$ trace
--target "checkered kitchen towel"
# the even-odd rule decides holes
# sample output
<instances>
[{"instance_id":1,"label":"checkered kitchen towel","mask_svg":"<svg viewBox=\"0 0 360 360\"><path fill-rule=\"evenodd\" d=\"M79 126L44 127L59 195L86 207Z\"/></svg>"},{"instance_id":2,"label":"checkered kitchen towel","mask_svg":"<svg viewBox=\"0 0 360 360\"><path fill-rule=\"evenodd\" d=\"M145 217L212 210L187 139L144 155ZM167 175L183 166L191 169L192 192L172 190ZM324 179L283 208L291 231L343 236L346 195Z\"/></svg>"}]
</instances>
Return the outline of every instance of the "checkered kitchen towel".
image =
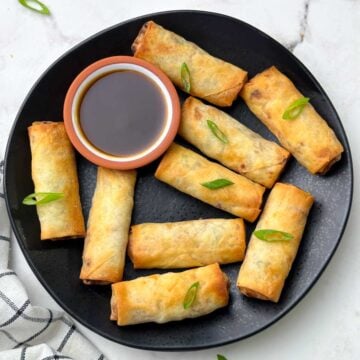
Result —
<instances>
[{"instance_id":1,"label":"checkered kitchen towel","mask_svg":"<svg viewBox=\"0 0 360 360\"><path fill-rule=\"evenodd\" d=\"M100 360L106 358L90 342L79 333L70 318L62 312L56 311L41 307L32 305L23 286L14 271L8 269L8 262L10 246L10 226L5 207L2 177L3 161L0 165L0 360L51 360L59 359L90 360L95 359Z\"/></svg>"}]
</instances>

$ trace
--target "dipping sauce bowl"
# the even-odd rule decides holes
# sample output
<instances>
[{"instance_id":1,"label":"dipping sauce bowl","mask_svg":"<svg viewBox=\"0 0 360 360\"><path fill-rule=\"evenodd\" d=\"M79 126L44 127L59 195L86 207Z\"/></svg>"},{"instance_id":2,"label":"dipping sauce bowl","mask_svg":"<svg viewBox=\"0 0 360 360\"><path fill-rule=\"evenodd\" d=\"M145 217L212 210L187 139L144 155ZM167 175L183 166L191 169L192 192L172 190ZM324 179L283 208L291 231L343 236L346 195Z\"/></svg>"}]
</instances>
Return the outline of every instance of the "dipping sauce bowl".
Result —
<instances>
[{"instance_id":1,"label":"dipping sauce bowl","mask_svg":"<svg viewBox=\"0 0 360 360\"><path fill-rule=\"evenodd\" d=\"M176 135L180 121L180 105L179 98L173 84L164 73L153 65L143 60L128 56L114 56L99 60L87 67L75 78L66 95L63 112L66 131L74 147L87 159L97 165L108 168L124 170L138 168L151 162L163 154L170 145Z\"/></svg>"}]
</instances>

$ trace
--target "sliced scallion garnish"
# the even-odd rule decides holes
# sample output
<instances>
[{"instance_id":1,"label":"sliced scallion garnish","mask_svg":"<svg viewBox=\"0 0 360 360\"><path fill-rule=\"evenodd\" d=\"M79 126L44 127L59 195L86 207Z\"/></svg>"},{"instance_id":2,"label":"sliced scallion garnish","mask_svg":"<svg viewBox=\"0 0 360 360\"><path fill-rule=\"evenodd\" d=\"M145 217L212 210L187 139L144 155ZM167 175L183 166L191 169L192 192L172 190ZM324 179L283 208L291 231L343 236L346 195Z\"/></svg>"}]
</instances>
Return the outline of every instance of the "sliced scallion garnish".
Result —
<instances>
[{"instance_id":1,"label":"sliced scallion garnish","mask_svg":"<svg viewBox=\"0 0 360 360\"><path fill-rule=\"evenodd\" d=\"M19 3L25 7L31 10L39 13L43 15L50 15L50 11L48 7L44 4L41 2L37 0L18 0Z\"/></svg>"},{"instance_id":2,"label":"sliced scallion garnish","mask_svg":"<svg viewBox=\"0 0 360 360\"><path fill-rule=\"evenodd\" d=\"M183 305L184 309L186 309L190 308L193 304L196 298L196 297L200 283L198 282L196 282L192 284L187 291L187 292L184 298Z\"/></svg>"},{"instance_id":3,"label":"sliced scallion garnish","mask_svg":"<svg viewBox=\"0 0 360 360\"><path fill-rule=\"evenodd\" d=\"M226 144L229 142L227 137L219 128L216 123L211 120L207 120L207 124L209 128L214 135L215 136L222 142Z\"/></svg>"},{"instance_id":4,"label":"sliced scallion garnish","mask_svg":"<svg viewBox=\"0 0 360 360\"><path fill-rule=\"evenodd\" d=\"M212 181L201 183L201 185L209 189L213 190L221 188L234 184L233 182L227 179L221 178L217 179Z\"/></svg>"},{"instance_id":5,"label":"sliced scallion garnish","mask_svg":"<svg viewBox=\"0 0 360 360\"><path fill-rule=\"evenodd\" d=\"M47 192L37 192L39 193L34 193L30 194L23 199L22 203L25 205L38 205L45 204L50 202L55 201L61 198L63 198L64 194L63 193Z\"/></svg>"},{"instance_id":6,"label":"sliced scallion garnish","mask_svg":"<svg viewBox=\"0 0 360 360\"><path fill-rule=\"evenodd\" d=\"M293 239L294 237L292 234L285 232L277 230L271 229L262 229L260 230L255 230L254 234L257 238L261 240L270 242L275 241L288 241Z\"/></svg>"},{"instance_id":7,"label":"sliced scallion garnish","mask_svg":"<svg viewBox=\"0 0 360 360\"><path fill-rule=\"evenodd\" d=\"M305 97L303 97L298 99L288 106L282 116L283 119L288 120L292 120L299 116L303 110L304 108L308 103L310 99L311 98Z\"/></svg>"},{"instance_id":8,"label":"sliced scallion garnish","mask_svg":"<svg viewBox=\"0 0 360 360\"><path fill-rule=\"evenodd\" d=\"M220 354L217 354L217 360L226 360L228 359L224 356Z\"/></svg>"},{"instance_id":9,"label":"sliced scallion garnish","mask_svg":"<svg viewBox=\"0 0 360 360\"><path fill-rule=\"evenodd\" d=\"M181 78L183 85L184 90L188 93L189 93L191 89L190 72L188 67L186 63L184 61L181 66Z\"/></svg>"}]
</instances>

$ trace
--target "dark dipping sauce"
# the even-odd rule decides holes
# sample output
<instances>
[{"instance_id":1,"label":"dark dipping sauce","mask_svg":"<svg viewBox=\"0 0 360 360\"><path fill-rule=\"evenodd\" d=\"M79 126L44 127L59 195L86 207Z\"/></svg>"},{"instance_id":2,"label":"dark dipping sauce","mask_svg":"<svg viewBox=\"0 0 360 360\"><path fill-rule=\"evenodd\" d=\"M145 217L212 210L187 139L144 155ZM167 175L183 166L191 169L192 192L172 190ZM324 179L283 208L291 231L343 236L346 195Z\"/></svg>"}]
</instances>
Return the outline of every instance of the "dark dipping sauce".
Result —
<instances>
[{"instance_id":1,"label":"dark dipping sauce","mask_svg":"<svg viewBox=\"0 0 360 360\"><path fill-rule=\"evenodd\" d=\"M165 100L160 88L154 81L143 74L132 70L125 70L112 72L101 76L92 83L85 91L80 103L78 111L78 119L83 133L89 142L101 152L116 156L128 156L135 155L144 151L153 145L160 136L165 125L166 113Z\"/></svg>"}]
</instances>

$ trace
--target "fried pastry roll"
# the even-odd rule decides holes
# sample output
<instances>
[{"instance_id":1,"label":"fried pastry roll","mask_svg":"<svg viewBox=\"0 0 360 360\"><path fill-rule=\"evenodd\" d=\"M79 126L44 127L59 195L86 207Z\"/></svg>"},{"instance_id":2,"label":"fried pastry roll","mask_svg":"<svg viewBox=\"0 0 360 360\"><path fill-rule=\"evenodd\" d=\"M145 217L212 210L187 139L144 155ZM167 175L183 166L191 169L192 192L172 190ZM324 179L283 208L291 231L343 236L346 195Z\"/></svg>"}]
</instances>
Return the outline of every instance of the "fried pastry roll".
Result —
<instances>
[{"instance_id":1,"label":"fried pastry roll","mask_svg":"<svg viewBox=\"0 0 360 360\"><path fill-rule=\"evenodd\" d=\"M243 260L245 249L245 228L243 219L205 219L168 223L146 223L132 226L129 240L128 253L134 265L134 268L183 268L201 266L216 263L226 264Z\"/></svg>"},{"instance_id":2,"label":"fried pastry roll","mask_svg":"<svg viewBox=\"0 0 360 360\"><path fill-rule=\"evenodd\" d=\"M222 60L212 56L193 43L172 32L165 29L151 20L144 24L139 33L132 46L134 56L145 60L159 67L179 88L218 106L230 106L234 101L247 78L247 72L240 68ZM183 76L186 76L190 89L186 89L183 82ZM183 63L187 68L186 74L182 74Z\"/></svg>"},{"instance_id":3,"label":"fried pastry roll","mask_svg":"<svg viewBox=\"0 0 360 360\"><path fill-rule=\"evenodd\" d=\"M290 184L276 183L269 196L261 216L255 230L272 230L284 232L293 237L289 239L274 241L270 238L267 240L261 240L253 234L250 240L244 261L241 266L237 282L237 286L244 295L264 300L269 300L277 303L281 293L286 279L288 275L298 250L309 212L314 200L310 193L308 193Z\"/></svg>"},{"instance_id":4,"label":"fried pastry roll","mask_svg":"<svg viewBox=\"0 0 360 360\"><path fill-rule=\"evenodd\" d=\"M253 77L244 87L241 93L242 97L250 109L269 129L278 139L283 146L309 171L314 174L323 174L327 172L333 164L340 159L343 148L333 131L326 122L316 111L311 104L307 104L296 118L289 120L283 119L283 115L287 108L297 100L303 97L291 81L274 66Z\"/></svg>"},{"instance_id":5,"label":"fried pastry roll","mask_svg":"<svg viewBox=\"0 0 360 360\"><path fill-rule=\"evenodd\" d=\"M184 103L182 107L182 115L179 133L182 137L202 151L207 156L217 160L227 167L252 180L253 181L265 186L271 188L278 178L284 167L290 154L289 152L273 142L266 140L230 116L214 107L206 105L193 97L189 97Z\"/></svg>"},{"instance_id":6,"label":"fried pastry roll","mask_svg":"<svg viewBox=\"0 0 360 360\"><path fill-rule=\"evenodd\" d=\"M55 240L81 237L85 236L85 228L79 194L79 188L74 151L66 133L63 122L34 122L28 129L32 159L31 164L32 178L34 183L35 193L47 192L60 193L64 196L57 200L36 206L41 228L41 240Z\"/></svg>"},{"instance_id":7,"label":"fried pastry roll","mask_svg":"<svg viewBox=\"0 0 360 360\"><path fill-rule=\"evenodd\" d=\"M83 262L80 277L86 284L106 284L121 281L123 274L128 236L132 213L135 182L136 182L136 171L123 171L108 169L102 167L98 167L96 188L93 196L92 203L87 226L87 234L85 241L83 255Z\"/></svg>"},{"instance_id":8,"label":"fried pastry roll","mask_svg":"<svg viewBox=\"0 0 360 360\"><path fill-rule=\"evenodd\" d=\"M212 312L228 304L229 296L229 285L227 277L221 270L218 264L212 264L207 266L193 269L177 273L167 273L160 275L157 274L112 284L111 313L111 320L115 320L119 326L150 322L163 323L185 319L198 317ZM184 306L185 298L190 288L197 283L198 283L195 299L189 307Z\"/></svg>"},{"instance_id":9,"label":"fried pastry roll","mask_svg":"<svg viewBox=\"0 0 360 360\"><path fill-rule=\"evenodd\" d=\"M205 202L206 203L252 222L259 216L263 195L265 188L230 170L218 164L209 161L200 155L184 147L173 143L161 161L155 173L156 178L168 184L185 193ZM221 183L231 184L220 188L215 184L219 181ZM205 186L209 183L209 187Z\"/></svg>"}]
</instances>

